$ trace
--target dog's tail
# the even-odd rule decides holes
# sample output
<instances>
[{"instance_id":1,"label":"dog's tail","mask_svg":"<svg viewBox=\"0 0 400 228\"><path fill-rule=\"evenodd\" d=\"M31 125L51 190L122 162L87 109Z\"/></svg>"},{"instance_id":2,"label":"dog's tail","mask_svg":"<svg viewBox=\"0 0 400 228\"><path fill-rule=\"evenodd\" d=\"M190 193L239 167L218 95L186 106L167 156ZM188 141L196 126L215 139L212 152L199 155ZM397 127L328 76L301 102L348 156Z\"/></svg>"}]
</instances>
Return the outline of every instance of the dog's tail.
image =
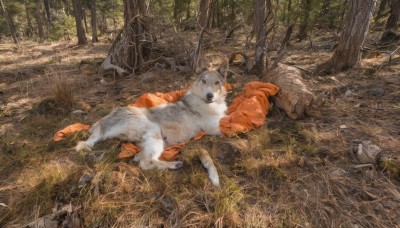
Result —
<instances>
[{"instance_id":1,"label":"dog's tail","mask_svg":"<svg viewBox=\"0 0 400 228\"><path fill-rule=\"evenodd\" d=\"M212 184L216 187L220 187L219 178L219 176L216 168L208 152L204 149L200 149L200 152L199 157L203 165L207 170L208 171L209 179L210 179Z\"/></svg>"}]
</instances>

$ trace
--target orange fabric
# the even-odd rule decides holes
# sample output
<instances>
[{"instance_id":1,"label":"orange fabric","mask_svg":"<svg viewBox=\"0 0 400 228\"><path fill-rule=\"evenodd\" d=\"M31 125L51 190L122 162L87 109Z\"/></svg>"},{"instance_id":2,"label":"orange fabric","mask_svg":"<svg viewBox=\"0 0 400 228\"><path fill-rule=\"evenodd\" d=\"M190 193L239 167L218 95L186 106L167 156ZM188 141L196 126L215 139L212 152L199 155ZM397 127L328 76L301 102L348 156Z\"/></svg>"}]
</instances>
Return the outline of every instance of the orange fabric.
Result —
<instances>
[{"instance_id":1,"label":"orange fabric","mask_svg":"<svg viewBox=\"0 0 400 228\"><path fill-rule=\"evenodd\" d=\"M268 97L276 94L280 90L274 85L269 83L255 82L250 82L243 87L243 92L237 96L229 107L227 111L227 117L221 119L220 124L220 129L222 133L228 136L243 132L247 132L260 126L264 123L267 114L269 110L269 106Z\"/></svg>"},{"instance_id":2,"label":"orange fabric","mask_svg":"<svg viewBox=\"0 0 400 228\"><path fill-rule=\"evenodd\" d=\"M70 125L61 130L57 132L56 133L53 138L53 141L59 141L64 140L67 135L78 131L86 131L90 129L90 125L83 124L79 123L75 123L75 124Z\"/></svg>"},{"instance_id":3,"label":"orange fabric","mask_svg":"<svg viewBox=\"0 0 400 228\"><path fill-rule=\"evenodd\" d=\"M185 90L177 90L179 91L174 91L167 93L158 93L150 94L152 93L147 93L138 98L137 100L134 104L130 104L129 106L138 107L142 107L147 108L154 107L159 105L177 101L181 99L184 95L185 94Z\"/></svg>"},{"instance_id":4,"label":"orange fabric","mask_svg":"<svg viewBox=\"0 0 400 228\"><path fill-rule=\"evenodd\" d=\"M280 90L274 85L269 83L257 82L250 82L243 87L243 92L234 99L227 111L227 117L220 120L220 128L222 133L229 136L239 133L247 132L260 126L264 123L269 107L268 97L276 94ZM130 105L136 107L144 107L148 108L171 102L175 102L182 98L185 92L184 90L180 90L167 93L158 93L152 94L148 93L141 96L135 103ZM171 146L165 148L163 153L159 159L170 161L176 159L179 154L179 150L187 143L185 142ZM68 133L81 130L88 130L91 126L80 124L73 124L56 133L53 139L55 141L62 140ZM140 151L141 148L131 143L124 143L121 148L119 158L123 158L132 157ZM204 136L205 132L201 132L192 139L197 140ZM226 87L229 91L232 87L227 83ZM76 126L85 126L80 128Z\"/></svg>"}]
</instances>

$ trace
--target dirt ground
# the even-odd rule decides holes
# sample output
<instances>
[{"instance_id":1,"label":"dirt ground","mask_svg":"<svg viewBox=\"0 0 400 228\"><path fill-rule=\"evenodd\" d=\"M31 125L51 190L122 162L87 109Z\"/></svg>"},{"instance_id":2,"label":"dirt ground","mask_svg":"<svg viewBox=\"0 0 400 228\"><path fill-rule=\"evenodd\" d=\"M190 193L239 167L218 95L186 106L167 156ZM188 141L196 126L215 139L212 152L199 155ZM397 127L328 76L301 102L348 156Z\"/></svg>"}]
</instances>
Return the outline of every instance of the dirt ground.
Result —
<instances>
[{"instance_id":1,"label":"dirt ground","mask_svg":"<svg viewBox=\"0 0 400 228\"><path fill-rule=\"evenodd\" d=\"M271 109L264 126L256 130L230 138L206 137L185 147L179 158L185 166L179 171L141 171L133 161L117 159L120 141L112 140L97 145L92 153L75 152L73 148L78 140L88 136L83 133L77 133L60 142L50 141L55 132L70 124L78 122L91 124L115 107L128 105L145 92L166 92L187 87L194 78L192 72L171 70L168 66L152 67L135 75L121 77L111 72L98 72L98 65L105 57L111 45L105 38L99 43L80 47L73 45L75 41L38 44L26 41L19 45L0 44L0 227L20 227L68 206L68 212L57 217L58 225L72 221L88 227L188 226L245 227L400 227L400 169L391 163L383 166L362 165L348 156L354 140L369 140L393 158L400 157L400 54L395 54L389 63L389 56L381 52L395 49L395 45L382 46L375 44L376 35L370 35L365 44L374 50L364 52L361 66L332 75L314 75L309 72L332 55L330 49L336 38L328 33L312 34L312 48L309 41L298 43L293 41L282 63L302 68L304 80L317 98L318 105L307 118L292 120L276 107ZM221 189L213 188L195 152L201 147L208 149L216 164L221 178ZM259 79L255 76L246 74L243 66L232 66L233 75L227 79L233 86L228 101L238 94L245 83ZM243 40L238 39L228 45L211 45L211 49L229 54L244 48ZM73 103L67 107L57 97L57 85L73 94ZM87 115L72 114L73 109L86 111Z\"/></svg>"}]
</instances>

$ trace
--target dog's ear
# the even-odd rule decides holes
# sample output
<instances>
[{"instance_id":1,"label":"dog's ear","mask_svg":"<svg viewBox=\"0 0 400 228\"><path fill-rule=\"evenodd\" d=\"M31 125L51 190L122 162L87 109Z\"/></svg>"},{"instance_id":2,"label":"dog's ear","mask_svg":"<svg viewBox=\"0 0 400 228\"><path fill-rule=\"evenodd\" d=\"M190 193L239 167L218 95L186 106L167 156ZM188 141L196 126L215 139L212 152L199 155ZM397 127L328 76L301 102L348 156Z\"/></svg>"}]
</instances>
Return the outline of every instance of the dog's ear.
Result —
<instances>
[{"instance_id":1,"label":"dog's ear","mask_svg":"<svg viewBox=\"0 0 400 228\"><path fill-rule=\"evenodd\" d=\"M206 65L202 59L200 57L197 62L194 70L197 75L198 75L207 70L208 69Z\"/></svg>"}]
</instances>

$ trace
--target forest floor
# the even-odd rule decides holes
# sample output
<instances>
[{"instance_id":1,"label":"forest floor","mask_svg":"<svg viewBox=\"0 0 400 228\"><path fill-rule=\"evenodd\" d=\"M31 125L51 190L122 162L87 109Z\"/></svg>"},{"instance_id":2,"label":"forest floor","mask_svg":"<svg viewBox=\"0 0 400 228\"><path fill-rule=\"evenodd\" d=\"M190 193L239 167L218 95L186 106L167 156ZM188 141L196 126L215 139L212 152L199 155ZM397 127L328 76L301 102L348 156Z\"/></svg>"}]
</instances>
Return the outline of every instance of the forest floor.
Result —
<instances>
[{"instance_id":1,"label":"forest floor","mask_svg":"<svg viewBox=\"0 0 400 228\"><path fill-rule=\"evenodd\" d=\"M82 47L73 45L74 41L39 44L25 41L17 47L10 44L0 44L0 227L20 227L69 206L69 213L60 215L64 221L69 220L90 227L180 226L299 227L400 227L400 170L390 166L380 168L375 165L360 165L349 156L353 140L368 140L394 156L400 156L400 54L395 54L389 64L389 55L372 50L363 57L361 66L332 75L324 76L304 73L303 79L316 95L320 105L309 117L293 121L275 107L271 109L265 125L253 131L230 138L206 137L186 145L179 158L185 166L177 171L141 170L136 163L118 159L120 141L112 140L97 145L92 153L75 152L73 148L78 140L88 136L79 132L60 142L52 142L53 133L70 124L78 122L91 124L115 107L128 105L145 92L167 92L187 87L194 78L193 73L153 67L135 76L123 77L110 73L102 75L107 85L100 83L98 64L105 57L112 43L104 41ZM297 43L293 41L282 63L311 70L331 56L330 48L336 40L332 34L320 32L322 35L313 34L313 46L307 41ZM220 175L221 188L213 188L195 152L200 147L207 148L214 159ZM259 79L253 75L245 74L243 66L233 66L234 76L228 78L234 89L228 96L228 101L238 94L245 83ZM74 115L58 103L56 87L61 85L64 91L73 90L73 110L86 110L88 115ZM216 44L209 49L230 53L244 49L243 39L238 39L227 45ZM365 44L371 47L377 38L371 35ZM380 50L392 50L394 46L389 45ZM63 97L67 102L72 97ZM82 181L84 175L89 181Z\"/></svg>"}]
</instances>

